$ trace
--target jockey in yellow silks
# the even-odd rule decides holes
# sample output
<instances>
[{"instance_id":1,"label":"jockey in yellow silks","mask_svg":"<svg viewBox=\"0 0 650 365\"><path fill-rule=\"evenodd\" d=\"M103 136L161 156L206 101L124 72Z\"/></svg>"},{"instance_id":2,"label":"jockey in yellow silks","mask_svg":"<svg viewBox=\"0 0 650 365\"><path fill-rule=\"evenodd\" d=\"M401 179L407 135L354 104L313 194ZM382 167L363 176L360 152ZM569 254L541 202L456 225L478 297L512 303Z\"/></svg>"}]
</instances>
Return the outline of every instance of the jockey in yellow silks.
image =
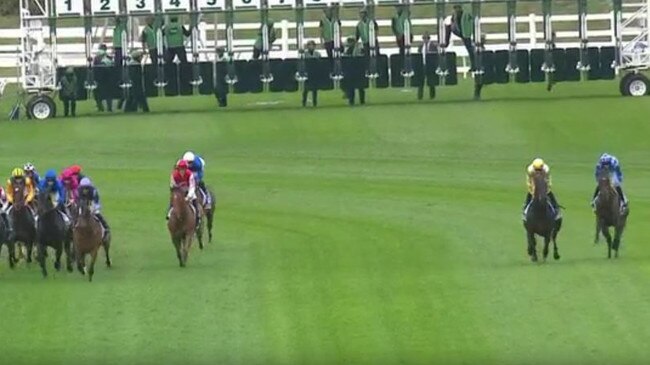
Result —
<instances>
[{"instance_id":1,"label":"jockey in yellow silks","mask_svg":"<svg viewBox=\"0 0 650 365\"><path fill-rule=\"evenodd\" d=\"M523 208L524 210L524 217L529 204L531 203L534 191L534 175L540 172L544 173L548 189L548 196L551 204L556 213L556 219L560 219L560 209L555 196L552 191L552 181L550 171L550 167L540 158L535 158L532 162L526 169L527 186L528 190Z\"/></svg>"}]
</instances>

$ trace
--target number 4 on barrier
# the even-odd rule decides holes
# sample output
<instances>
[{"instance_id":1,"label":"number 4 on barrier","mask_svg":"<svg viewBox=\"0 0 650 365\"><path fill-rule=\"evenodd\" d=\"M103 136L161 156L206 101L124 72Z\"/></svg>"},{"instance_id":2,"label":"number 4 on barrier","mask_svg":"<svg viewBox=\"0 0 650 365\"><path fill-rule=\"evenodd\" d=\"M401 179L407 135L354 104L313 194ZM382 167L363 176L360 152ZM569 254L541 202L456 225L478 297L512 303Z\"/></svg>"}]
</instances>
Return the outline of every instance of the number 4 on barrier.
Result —
<instances>
[{"instance_id":1,"label":"number 4 on barrier","mask_svg":"<svg viewBox=\"0 0 650 365\"><path fill-rule=\"evenodd\" d=\"M56 12L56 16L80 15L84 14L83 13L83 6L84 0L56 0L55 2Z\"/></svg>"},{"instance_id":2,"label":"number 4 on barrier","mask_svg":"<svg viewBox=\"0 0 650 365\"><path fill-rule=\"evenodd\" d=\"M173 12L180 11L189 12L190 10L190 1L188 0L161 0L163 12Z\"/></svg>"},{"instance_id":3,"label":"number 4 on barrier","mask_svg":"<svg viewBox=\"0 0 650 365\"><path fill-rule=\"evenodd\" d=\"M126 0L127 7L128 13L150 13L154 12L154 0Z\"/></svg>"},{"instance_id":4,"label":"number 4 on barrier","mask_svg":"<svg viewBox=\"0 0 650 365\"><path fill-rule=\"evenodd\" d=\"M92 14L117 14L119 11L119 0L91 0L91 10Z\"/></svg>"}]
</instances>

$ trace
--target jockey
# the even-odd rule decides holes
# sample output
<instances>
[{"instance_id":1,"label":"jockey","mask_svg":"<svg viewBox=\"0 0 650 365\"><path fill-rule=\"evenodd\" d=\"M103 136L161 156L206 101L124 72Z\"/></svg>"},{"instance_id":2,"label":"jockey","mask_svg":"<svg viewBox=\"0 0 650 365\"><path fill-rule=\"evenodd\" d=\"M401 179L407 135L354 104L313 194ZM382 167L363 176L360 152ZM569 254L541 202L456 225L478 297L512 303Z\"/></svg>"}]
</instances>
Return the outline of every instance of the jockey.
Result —
<instances>
[{"instance_id":1,"label":"jockey","mask_svg":"<svg viewBox=\"0 0 650 365\"><path fill-rule=\"evenodd\" d=\"M60 175L60 180L63 186L64 190L64 201L67 200L69 194L71 200L66 203L71 204L75 202L78 196L79 174L78 170L72 169L75 166L64 169Z\"/></svg>"},{"instance_id":2,"label":"jockey","mask_svg":"<svg viewBox=\"0 0 650 365\"><path fill-rule=\"evenodd\" d=\"M33 164L29 162L24 165L23 170L25 171L25 175L31 179L34 185L38 188L40 184L40 177Z\"/></svg>"},{"instance_id":3,"label":"jockey","mask_svg":"<svg viewBox=\"0 0 650 365\"><path fill-rule=\"evenodd\" d=\"M65 190L62 183L57 179L57 174L55 170L51 169L46 172L45 178L41 182L39 186L40 191L49 191L49 195L55 197L57 204L57 209L62 215L67 225L70 221L70 220L67 214L65 206Z\"/></svg>"},{"instance_id":4,"label":"jockey","mask_svg":"<svg viewBox=\"0 0 650 365\"><path fill-rule=\"evenodd\" d=\"M597 181L599 174L603 169L608 168L612 176L611 175L612 182L617 192L622 200L622 208L627 208L628 202L627 198L623 192L622 187L623 175L619 161L616 157L607 153L603 153L600 158L595 168L595 177ZM595 207L596 198L599 192L599 187L597 186L592 199L591 206Z\"/></svg>"},{"instance_id":5,"label":"jockey","mask_svg":"<svg viewBox=\"0 0 650 365\"><path fill-rule=\"evenodd\" d=\"M27 194L25 200L26 204L29 205L34 201L35 195L35 189L33 184L30 178L26 176L24 170L20 168L16 168L12 171L11 178L7 182L7 187L6 189L8 205L11 207L14 201L14 191L13 186L17 181L24 180L25 182L25 189Z\"/></svg>"},{"instance_id":6,"label":"jockey","mask_svg":"<svg viewBox=\"0 0 650 365\"><path fill-rule=\"evenodd\" d=\"M199 209L197 205L196 192L196 184L194 175L189 168L188 164L185 160L181 159L176 164L171 176L170 187L172 189L176 187L187 187L188 189L186 199L190 201L195 210L196 226L198 227L200 222ZM171 213L172 203L171 200L166 218L169 219Z\"/></svg>"},{"instance_id":7,"label":"jockey","mask_svg":"<svg viewBox=\"0 0 650 365\"><path fill-rule=\"evenodd\" d=\"M204 196L206 198L204 202L206 206L211 206L211 196L209 195L203 179L205 163L204 159L201 156L197 155L190 151L187 151L183 156L183 160L187 162L189 168L192 172L196 181Z\"/></svg>"},{"instance_id":8,"label":"jockey","mask_svg":"<svg viewBox=\"0 0 650 365\"><path fill-rule=\"evenodd\" d=\"M86 199L91 202L91 210L103 227L104 231L103 240L105 240L110 231L110 227L103 216L100 211L101 207L99 194L97 188L93 185L91 181L88 177L81 178L78 188L78 197Z\"/></svg>"},{"instance_id":9,"label":"jockey","mask_svg":"<svg viewBox=\"0 0 650 365\"><path fill-rule=\"evenodd\" d=\"M526 169L527 183L528 190L525 201L524 206L524 216L527 208L531 202L534 189L534 185L533 178L534 174L538 172L543 172L548 186L548 196L550 200L552 206L556 213L556 220L560 218L560 211L559 206L555 197L551 190L552 184L550 171L550 167L540 158L536 158Z\"/></svg>"}]
</instances>

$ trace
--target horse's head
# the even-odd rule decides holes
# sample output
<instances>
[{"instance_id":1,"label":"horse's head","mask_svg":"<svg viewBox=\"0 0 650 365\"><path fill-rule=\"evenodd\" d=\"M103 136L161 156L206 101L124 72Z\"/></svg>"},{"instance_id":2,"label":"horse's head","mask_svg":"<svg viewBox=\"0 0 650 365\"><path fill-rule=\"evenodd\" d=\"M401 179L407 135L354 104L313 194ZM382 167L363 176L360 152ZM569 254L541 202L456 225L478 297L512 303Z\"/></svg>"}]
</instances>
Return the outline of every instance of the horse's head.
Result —
<instances>
[{"instance_id":1,"label":"horse's head","mask_svg":"<svg viewBox=\"0 0 650 365\"><path fill-rule=\"evenodd\" d=\"M602 168L601 168L597 176L599 187L602 191L603 188L611 188L612 184L611 179L611 172L610 167L606 166Z\"/></svg>"},{"instance_id":2,"label":"horse's head","mask_svg":"<svg viewBox=\"0 0 650 365\"><path fill-rule=\"evenodd\" d=\"M548 187L547 176L546 172L542 171L535 171L533 177L534 195L534 199L540 201L546 201L548 194Z\"/></svg>"},{"instance_id":3,"label":"horse's head","mask_svg":"<svg viewBox=\"0 0 650 365\"><path fill-rule=\"evenodd\" d=\"M46 213L55 209L56 208L56 204L51 196L52 188L47 186L42 190L40 191L37 198L38 204L38 210L40 215Z\"/></svg>"},{"instance_id":4,"label":"horse's head","mask_svg":"<svg viewBox=\"0 0 650 365\"><path fill-rule=\"evenodd\" d=\"M25 205L25 192L26 182L24 178L15 178L12 183L13 195L13 204L16 210L22 209Z\"/></svg>"},{"instance_id":5,"label":"horse's head","mask_svg":"<svg viewBox=\"0 0 650 365\"><path fill-rule=\"evenodd\" d=\"M172 202L179 201L183 201L185 198L188 192L188 188L184 186L174 186L176 187L172 187L171 191L172 197Z\"/></svg>"}]
</instances>

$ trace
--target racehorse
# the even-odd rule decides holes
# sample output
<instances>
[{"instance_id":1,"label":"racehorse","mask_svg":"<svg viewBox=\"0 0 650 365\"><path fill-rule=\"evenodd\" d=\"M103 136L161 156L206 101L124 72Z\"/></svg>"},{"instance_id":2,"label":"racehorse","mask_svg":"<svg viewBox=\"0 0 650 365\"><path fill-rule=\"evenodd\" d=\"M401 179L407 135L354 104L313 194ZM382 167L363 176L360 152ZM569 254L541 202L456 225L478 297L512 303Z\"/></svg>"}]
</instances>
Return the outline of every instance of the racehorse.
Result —
<instances>
[{"instance_id":1,"label":"racehorse","mask_svg":"<svg viewBox=\"0 0 650 365\"><path fill-rule=\"evenodd\" d=\"M621 209L622 197L620 197L612 183L611 178L611 174L608 168L603 168L598 175L598 180L599 192L595 202L596 216L596 234L595 243L599 243L599 233L602 233L606 238L608 246L608 258L611 258L613 249L617 259L621 240L626 225L627 217L630 211ZM610 233L610 227L614 227L614 239Z\"/></svg>"},{"instance_id":2,"label":"racehorse","mask_svg":"<svg viewBox=\"0 0 650 365\"><path fill-rule=\"evenodd\" d=\"M535 234L544 238L544 242L543 257L545 262L549 252L549 244L552 239L554 250L554 260L560 259L556 241L559 232L562 224L562 219L556 219L556 213L550 203L548 196L548 187L545 172L536 172L533 178L533 197L530 203L526 208L524 224L527 233L528 249L528 254L531 258L532 262L537 262L538 258L536 248L536 241Z\"/></svg>"},{"instance_id":3,"label":"racehorse","mask_svg":"<svg viewBox=\"0 0 650 365\"><path fill-rule=\"evenodd\" d=\"M91 200L80 198L75 206L76 212L76 217L72 232L73 238L75 258L79 272L83 274L87 273L91 282L94 272L94 267L99 249L103 245L106 257L106 265L110 268L112 264L109 253L110 243L110 237L103 241L103 229L101 224L94 215L91 209ZM86 270L86 255L91 255L91 260L90 267Z\"/></svg>"},{"instance_id":4,"label":"racehorse","mask_svg":"<svg viewBox=\"0 0 650 365\"><path fill-rule=\"evenodd\" d=\"M70 227L67 227L65 222L55 203L51 198L49 189L46 188L38 193L38 208L39 216L36 229L37 233L37 259L40 265L43 276L46 277L47 273L45 259L47 255L47 247L52 247L55 251L55 261L54 266L57 271L61 271L61 257L64 250L66 254L66 268L68 272L73 272L71 248L71 234Z\"/></svg>"},{"instance_id":5,"label":"racehorse","mask_svg":"<svg viewBox=\"0 0 650 365\"><path fill-rule=\"evenodd\" d=\"M183 187L173 187L171 193L172 210L168 222L168 229L170 233L171 239L175 247L180 266L185 268L187 261L188 255L196 229L196 224L195 215L200 213L195 212L190 202L186 201L187 188Z\"/></svg>"},{"instance_id":6,"label":"racehorse","mask_svg":"<svg viewBox=\"0 0 650 365\"><path fill-rule=\"evenodd\" d=\"M11 268L13 268L15 261L15 252L14 246L10 241L10 237L8 237L8 233L9 229L6 224L4 219L0 218L0 253L4 244L5 244L9 247L8 261Z\"/></svg>"},{"instance_id":7,"label":"racehorse","mask_svg":"<svg viewBox=\"0 0 650 365\"><path fill-rule=\"evenodd\" d=\"M207 185L205 191L210 196L210 204L203 203L203 215L206 219L208 234L209 242L212 242L212 232L214 216L216 202L215 204L215 196L211 189Z\"/></svg>"},{"instance_id":8,"label":"racehorse","mask_svg":"<svg viewBox=\"0 0 650 365\"><path fill-rule=\"evenodd\" d=\"M36 236L35 217L32 208L27 205L25 201L25 179L15 181L13 185L13 204L10 210L11 224L13 225L14 233L13 242L10 243L10 251L15 250L15 246L16 242L21 242L24 246L25 254L27 263L32 263L32 252Z\"/></svg>"}]
</instances>

